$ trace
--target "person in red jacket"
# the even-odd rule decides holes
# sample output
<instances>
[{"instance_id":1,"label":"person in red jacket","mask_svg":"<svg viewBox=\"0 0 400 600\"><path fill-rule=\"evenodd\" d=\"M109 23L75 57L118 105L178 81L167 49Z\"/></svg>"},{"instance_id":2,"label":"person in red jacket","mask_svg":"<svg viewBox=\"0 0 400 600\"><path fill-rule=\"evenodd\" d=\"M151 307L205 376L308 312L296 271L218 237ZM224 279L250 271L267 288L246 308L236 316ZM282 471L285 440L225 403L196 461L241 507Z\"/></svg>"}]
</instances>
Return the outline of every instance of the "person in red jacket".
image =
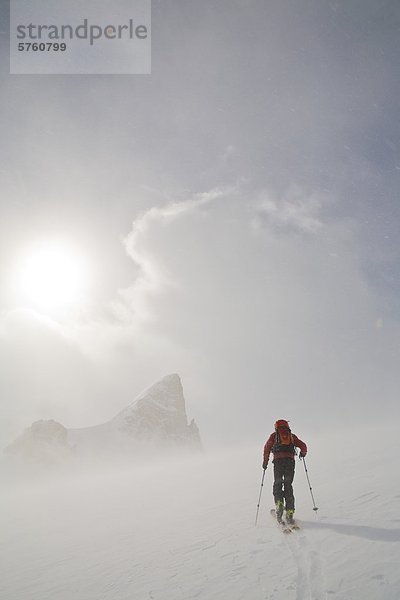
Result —
<instances>
[{"instance_id":1,"label":"person in red jacket","mask_svg":"<svg viewBox=\"0 0 400 600\"><path fill-rule=\"evenodd\" d=\"M294 476L295 466L295 447L300 448L300 458L305 457L307 453L307 445L295 435L291 433L288 421L281 419L275 422L275 430L270 436L265 444L264 448L263 469L266 469L269 461L270 453L273 452L274 476L273 493L276 509L277 520L281 523L284 508L286 511L286 519L288 523L293 523L294 519L295 503L292 484Z\"/></svg>"}]
</instances>

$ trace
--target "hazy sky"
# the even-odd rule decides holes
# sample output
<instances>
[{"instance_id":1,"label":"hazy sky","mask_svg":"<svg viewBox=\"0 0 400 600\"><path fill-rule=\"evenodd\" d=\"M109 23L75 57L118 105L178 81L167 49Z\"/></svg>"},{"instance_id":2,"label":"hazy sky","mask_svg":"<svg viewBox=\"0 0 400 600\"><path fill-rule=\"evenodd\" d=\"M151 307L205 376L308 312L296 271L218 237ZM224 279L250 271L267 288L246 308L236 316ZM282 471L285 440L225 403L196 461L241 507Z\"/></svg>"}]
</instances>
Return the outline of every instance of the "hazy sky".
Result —
<instances>
[{"instance_id":1,"label":"hazy sky","mask_svg":"<svg viewBox=\"0 0 400 600\"><path fill-rule=\"evenodd\" d=\"M9 76L7 3L1 0L0 189L0 391L2 402L1 433L5 443L36 418L54 418L71 427L98 423L113 416L144 388L171 371L182 376L190 418L195 417L206 442L260 439L261 445L276 418L290 418L295 431L311 435L312 429L398 418L400 253L399 232L400 128L399 112L400 4L394 0L218 0L152 1L152 76ZM18 261L36 242L63 239L83 258L86 276L81 305L63 314L39 309L19 299L12 284Z\"/></svg>"}]
</instances>

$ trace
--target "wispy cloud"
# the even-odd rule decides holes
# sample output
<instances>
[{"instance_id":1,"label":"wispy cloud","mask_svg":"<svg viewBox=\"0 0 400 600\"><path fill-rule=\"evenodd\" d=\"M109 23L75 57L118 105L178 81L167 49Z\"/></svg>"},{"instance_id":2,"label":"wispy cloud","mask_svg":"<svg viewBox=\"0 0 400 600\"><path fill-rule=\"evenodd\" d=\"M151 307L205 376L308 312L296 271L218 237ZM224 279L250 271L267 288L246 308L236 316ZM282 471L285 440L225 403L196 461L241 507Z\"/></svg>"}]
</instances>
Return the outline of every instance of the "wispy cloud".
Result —
<instances>
[{"instance_id":1,"label":"wispy cloud","mask_svg":"<svg viewBox=\"0 0 400 600\"><path fill-rule=\"evenodd\" d=\"M127 252L139 269L139 273L133 285L124 290L119 290L119 301L114 302L114 310L121 316L127 317L138 316L142 319L151 318L145 299L146 295L159 291L163 286L174 285L173 279L168 271L168 267L144 248L146 240L152 226L157 225L166 227L175 221L183 218L220 199L233 192L233 188L216 188L207 192L198 193L183 201L170 202L163 206L154 206L134 220L130 234L125 238L124 243ZM128 305L130 310L125 310Z\"/></svg>"},{"instance_id":2,"label":"wispy cloud","mask_svg":"<svg viewBox=\"0 0 400 600\"><path fill-rule=\"evenodd\" d=\"M253 221L255 227L267 226L273 229L296 231L311 234L318 232L323 226L321 215L321 211L323 204L323 197L318 193L312 193L307 195L301 187L297 186L292 186L282 198L275 198L270 195L266 194L256 203L256 215Z\"/></svg>"}]
</instances>

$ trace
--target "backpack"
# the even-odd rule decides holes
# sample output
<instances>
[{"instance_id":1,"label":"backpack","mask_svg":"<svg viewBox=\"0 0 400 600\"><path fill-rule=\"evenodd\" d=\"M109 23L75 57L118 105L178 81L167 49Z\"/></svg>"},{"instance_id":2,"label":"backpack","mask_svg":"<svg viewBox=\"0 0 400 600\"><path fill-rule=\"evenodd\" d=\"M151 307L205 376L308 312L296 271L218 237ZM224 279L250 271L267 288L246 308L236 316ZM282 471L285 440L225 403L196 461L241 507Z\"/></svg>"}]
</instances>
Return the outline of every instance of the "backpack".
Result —
<instances>
[{"instance_id":1,"label":"backpack","mask_svg":"<svg viewBox=\"0 0 400 600\"><path fill-rule=\"evenodd\" d=\"M295 454L295 449L291 432L290 428L287 426L280 426L276 429L275 436L275 442L273 446L272 450L273 454L281 452Z\"/></svg>"}]
</instances>

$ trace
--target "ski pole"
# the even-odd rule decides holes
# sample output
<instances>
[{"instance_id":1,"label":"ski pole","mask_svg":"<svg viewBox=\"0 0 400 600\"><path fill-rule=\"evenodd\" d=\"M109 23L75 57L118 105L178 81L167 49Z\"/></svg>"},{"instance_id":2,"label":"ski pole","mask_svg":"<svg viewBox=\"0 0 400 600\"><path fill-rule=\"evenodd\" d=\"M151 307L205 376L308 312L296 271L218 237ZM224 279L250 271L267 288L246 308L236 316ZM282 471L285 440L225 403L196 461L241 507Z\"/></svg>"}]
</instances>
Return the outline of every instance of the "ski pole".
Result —
<instances>
[{"instance_id":1,"label":"ski pole","mask_svg":"<svg viewBox=\"0 0 400 600\"><path fill-rule=\"evenodd\" d=\"M301 457L303 461L304 466L307 479L308 482L311 495L313 504L313 509L314 511L318 511L318 509L316 506L313 494L312 488L310 482L306 465L305 457Z\"/></svg>"},{"instance_id":2,"label":"ski pole","mask_svg":"<svg viewBox=\"0 0 400 600\"><path fill-rule=\"evenodd\" d=\"M264 482L265 473L266 469L264 469L263 472L262 478L260 492L257 507L256 517L255 521L255 525L256 527L257 523L259 511L260 504L262 491Z\"/></svg>"}]
</instances>

